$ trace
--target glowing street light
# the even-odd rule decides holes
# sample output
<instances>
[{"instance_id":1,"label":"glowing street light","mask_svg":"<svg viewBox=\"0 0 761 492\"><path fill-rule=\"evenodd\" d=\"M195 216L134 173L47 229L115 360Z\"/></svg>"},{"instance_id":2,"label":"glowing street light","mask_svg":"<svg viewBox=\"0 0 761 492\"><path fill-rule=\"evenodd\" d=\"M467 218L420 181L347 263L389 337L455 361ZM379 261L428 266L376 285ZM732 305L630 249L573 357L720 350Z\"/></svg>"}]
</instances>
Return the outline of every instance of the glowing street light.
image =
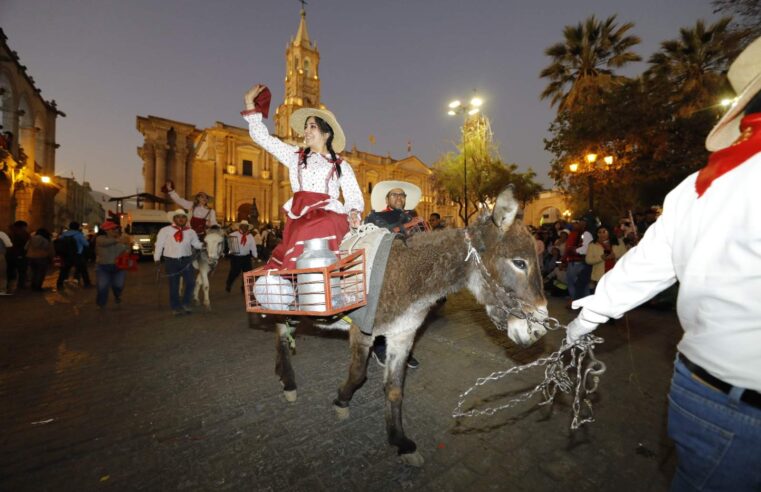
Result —
<instances>
[{"instance_id":1,"label":"glowing street light","mask_svg":"<svg viewBox=\"0 0 761 492\"><path fill-rule=\"evenodd\" d=\"M575 163L571 163L569 166L570 171L574 173L578 172L579 168L579 163L573 162Z\"/></svg>"},{"instance_id":2,"label":"glowing street light","mask_svg":"<svg viewBox=\"0 0 761 492\"><path fill-rule=\"evenodd\" d=\"M598 154L592 153L587 153L584 158L587 164L584 172L587 176L588 184L588 205L591 212L594 208L594 177L593 172L595 168L595 164L598 159ZM579 162L572 162L568 167L569 171L573 173L580 173L582 170ZM614 161L614 156L608 155L602 159L605 164L607 169L610 169Z\"/></svg>"},{"instance_id":3,"label":"glowing street light","mask_svg":"<svg viewBox=\"0 0 761 492\"><path fill-rule=\"evenodd\" d=\"M475 95L471 99L468 105L463 105L460 100L453 100L448 105L449 111L446 113L451 116L461 114L465 116L465 121L470 116L477 114L483 104L483 100ZM463 126L463 170L464 180L463 187L464 209L464 221L466 228L468 225L468 208L467 185L467 162L464 124Z\"/></svg>"},{"instance_id":4,"label":"glowing street light","mask_svg":"<svg viewBox=\"0 0 761 492\"><path fill-rule=\"evenodd\" d=\"M596 155L598 154L590 153L585 156L586 161L591 164L595 162L596 162L598 156Z\"/></svg>"},{"instance_id":5,"label":"glowing street light","mask_svg":"<svg viewBox=\"0 0 761 492\"><path fill-rule=\"evenodd\" d=\"M51 178L48 176L42 176L41 178L41 182L45 184L47 184L51 183Z\"/></svg>"},{"instance_id":6,"label":"glowing street light","mask_svg":"<svg viewBox=\"0 0 761 492\"><path fill-rule=\"evenodd\" d=\"M725 98L720 101L721 106L725 107L725 108L736 105L737 99L738 98Z\"/></svg>"},{"instance_id":7,"label":"glowing street light","mask_svg":"<svg viewBox=\"0 0 761 492\"><path fill-rule=\"evenodd\" d=\"M605 156L604 159L605 164L609 166L613 164L613 156Z\"/></svg>"}]
</instances>

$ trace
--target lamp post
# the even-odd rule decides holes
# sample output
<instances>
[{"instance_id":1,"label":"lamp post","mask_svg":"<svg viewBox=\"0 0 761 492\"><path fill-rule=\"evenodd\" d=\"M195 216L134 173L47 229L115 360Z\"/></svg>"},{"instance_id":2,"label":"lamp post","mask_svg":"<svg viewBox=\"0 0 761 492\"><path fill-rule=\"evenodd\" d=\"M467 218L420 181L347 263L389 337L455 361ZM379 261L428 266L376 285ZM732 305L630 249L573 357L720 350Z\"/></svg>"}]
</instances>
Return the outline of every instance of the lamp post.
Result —
<instances>
[{"instance_id":1,"label":"lamp post","mask_svg":"<svg viewBox=\"0 0 761 492\"><path fill-rule=\"evenodd\" d=\"M464 104L459 100L455 100L449 103L448 108L448 115L453 116L458 115L463 115L463 175L464 179L463 186L464 212L464 223L467 228L469 222L468 207L467 184L467 150L465 130L465 124L468 118L478 113L483 103L481 98L474 96L468 104Z\"/></svg>"},{"instance_id":2,"label":"lamp post","mask_svg":"<svg viewBox=\"0 0 761 492\"><path fill-rule=\"evenodd\" d=\"M586 174L588 185L588 203L589 211L594 211L594 172L596 168L596 163L598 159L598 155L594 153L589 153L584 158L587 164L584 170L578 162L574 162L569 165L569 170L573 173L582 173ZM608 170L612 164L614 160L613 156L608 155L603 158L603 162L604 162Z\"/></svg>"},{"instance_id":3,"label":"lamp post","mask_svg":"<svg viewBox=\"0 0 761 492\"><path fill-rule=\"evenodd\" d=\"M124 200L120 199L116 201L116 211L120 214L124 212L123 201ZM107 191L118 192L123 195L125 194L123 191L117 188L109 187L110 186L106 186L103 188Z\"/></svg>"}]
</instances>

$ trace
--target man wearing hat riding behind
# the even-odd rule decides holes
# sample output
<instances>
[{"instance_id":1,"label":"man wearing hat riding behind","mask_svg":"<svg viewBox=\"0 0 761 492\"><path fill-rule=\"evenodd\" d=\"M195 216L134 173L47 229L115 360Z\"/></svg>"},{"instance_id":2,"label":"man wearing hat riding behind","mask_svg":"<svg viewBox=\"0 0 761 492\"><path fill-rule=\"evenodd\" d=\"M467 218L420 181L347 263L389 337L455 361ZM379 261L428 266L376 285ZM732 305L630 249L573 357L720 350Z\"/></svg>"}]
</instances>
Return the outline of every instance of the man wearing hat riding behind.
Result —
<instances>
[{"instance_id":1,"label":"man wearing hat riding behind","mask_svg":"<svg viewBox=\"0 0 761 492\"><path fill-rule=\"evenodd\" d=\"M338 156L345 146L344 132L333 114L328 110L316 108L301 108L290 116L290 126L297 135L303 135L303 147L292 146L270 135L262 119L267 116L269 109L269 90L261 85L255 85L244 96L245 110L241 113L249 125L251 139L287 167L293 196L282 206L287 216L282 242L275 247L265 268L270 269L295 268L296 259L302 254L305 240L327 238L330 250L337 252L341 241L351 225L356 227L360 224L364 203L363 195L350 164ZM338 199L342 193L345 203L341 203Z\"/></svg>"},{"instance_id":2,"label":"man wearing hat riding behind","mask_svg":"<svg viewBox=\"0 0 761 492\"><path fill-rule=\"evenodd\" d=\"M761 181L761 41L760 37L750 44L729 67L728 78L738 97L707 137L706 148L713 152L704 168L688 177L666 196L662 214L641 239L599 282L595 294L575 302L583 310L568 327L568 341L573 342L610 318L617 318L679 281L677 312L685 334L679 343L669 398L668 434L676 444L678 465L671 490L761 490L761 301L761 223L758 219L758 188Z\"/></svg>"},{"instance_id":3,"label":"man wearing hat riding behind","mask_svg":"<svg viewBox=\"0 0 761 492\"><path fill-rule=\"evenodd\" d=\"M154 261L158 262L164 257L166 275L169 279L169 288L170 306L174 314L191 313L190 304L195 282L195 273L192 267L192 248L202 249L203 245L195 231L188 226L188 213L180 208L167 214L168 219L173 223L159 230L154 247ZM184 281L184 295L181 301L179 293L181 277Z\"/></svg>"},{"instance_id":4,"label":"man wearing hat riding behind","mask_svg":"<svg viewBox=\"0 0 761 492\"><path fill-rule=\"evenodd\" d=\"M419 202L422 194L420 188L413 184L401 181L383 181L376 184L371 195L371 202L373 210L365 220L365 223L371 223L406 237L418 232L428 230L426 223L415 214L414 209ZM372 350L372 356L380 366L385 366L386 356L386 341L384 336L376 337ZM420 364L411 352L406 365L411 368L417 368Z\"/></svg>"},{"instance_id":5,"label":"man wearing hat riding behind","mask_svg":"<svg viewBox=\"0 0 761 492\"><path fill-rule=\"evenodd\" d=\"M230 292L233 283L242 272L249 272L252 268L251 257L257 258L257 250L254 236L249 232L250 226L249 221L243 220L237 224L237 230L228 235L228 240L230 247L230 270L226 282L226 291Z\"/></svg>"}]
</instances>

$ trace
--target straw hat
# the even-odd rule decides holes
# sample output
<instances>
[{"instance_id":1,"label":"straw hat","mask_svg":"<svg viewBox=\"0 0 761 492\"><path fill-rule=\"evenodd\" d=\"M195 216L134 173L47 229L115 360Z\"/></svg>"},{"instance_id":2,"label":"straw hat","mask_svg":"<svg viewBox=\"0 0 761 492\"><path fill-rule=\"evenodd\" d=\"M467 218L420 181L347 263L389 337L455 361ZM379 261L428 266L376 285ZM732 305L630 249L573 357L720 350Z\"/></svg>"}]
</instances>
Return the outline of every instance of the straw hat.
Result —
<instances>
[{"instance_id":1,"label":"straw hat","mask_svg":"<svg viewBox=\"0 0 761 492\"><path fill-rule=\"evenodd\" d=\"M301 108L293 113L290 118L290 127L301 137L304 133L304 126L307 119L313 116L319 117L329 125L333 131L332 149L337 153L342 152L345 148L346 141L344 132L332 112L323 109L311 108Z\"/></svg>"},{"instance_id":2,"label":"straw hat","mask_svg":"<svg viewBox=\"0 0 761 492\"><path fill-rule=\"evenodd\" d=\"M752 99L761 89L761 36L748 46L735 60L731 65L727 75L730 83L737 96L736 101L713 128L706 139L706 148L710 151L717 151L732 145L740 135L739 125L745 108Z\"/></svg>"},{"instance_id":3,"label":"straw hat","mask_svg":"<svg viewBox=\"0 0 761 492\"><path fill-rule=\"evenodd\" d=\"M241 220L241 221L236 224L235 223L235 228L238 229L242 226L244 226L248 228L250 230L252 226L251 225L247 220Z\"/></svg>"},{"instance_id":4,"label":"straw hat","mask_svg":"<svg viewBox=\"0 0 761 492\"><path fill-rule=\"evenodd\" d=\"M167 217L168 221L173 223L173 221L174 217L178 215L182 215L186 217L187 218L189 218L189 215L185 210L181 209L176 209L178 210L167 212Z\"/></svg>"},{"instance_id":5,"label":"straw hat","mask_svg":"<svg viewBox=\"0 0 761 492\"><path fill-rule=\"evenodd\" d=\"M407 196L406 198L405 207L406 210L413 210L419 203L422 193L420 188L411 183L400 181L383 181L376 184L373 188L371 196L371 205L373 210L378 211L384 210L387 206L386 197L390 190L398 188L403 190Z\"/></svg>"}]
</instances>

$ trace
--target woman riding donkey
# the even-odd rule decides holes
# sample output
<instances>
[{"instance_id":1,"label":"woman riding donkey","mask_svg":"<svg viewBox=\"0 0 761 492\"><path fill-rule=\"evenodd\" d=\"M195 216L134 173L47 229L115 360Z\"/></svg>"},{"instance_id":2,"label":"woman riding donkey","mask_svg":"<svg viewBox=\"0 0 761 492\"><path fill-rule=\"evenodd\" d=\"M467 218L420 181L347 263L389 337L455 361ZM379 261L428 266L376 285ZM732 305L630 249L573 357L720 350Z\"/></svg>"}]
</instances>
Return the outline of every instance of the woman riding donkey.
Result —
<instances>
[{"instance_id":1,"label":"woman riding donkey","mask_svg":"<svg viewBox=\"0 0 761 492\"><path fill-rule=\"evenodd\" d=\"M174 183L171 180L166 182L165 187L161 189L166 191L174 202L181 207L189 211L190 219L190 228L193 229L200 238L204 236L207 228L219 225L217 221L214 209L209 206L211 199L209 195L202 191L197 193L192 201L180 197L174 187Z\"/></svg>"},{"instance_id":2,"label":"woman riding donkey","mask_svg":"<svg viewBox=\"0 0 761 492\"><path fill-rule=\"evenodd\" d=\"M360 225L364 202L362 193L350 164L337 155L345 148L345 136L335 117L330 111L314 108L302 108L291 114L290 127L299 135L304 136L304 148L289 145L270 135L261 118L267 116L269 109L269 91L264 85L255 85L244 96L246 110L241 113L249 125L249 132L253 141L276 158L288 168L293 196L283 206L287 218L282 241L274 250L265 268L277 270L296 267L296 260L303 251L304 240L327 238L330 250L337 253L342 239L349 229ZM338 199L342 191L345 201L343 205Z\"/></svg>"}]
</instances>

